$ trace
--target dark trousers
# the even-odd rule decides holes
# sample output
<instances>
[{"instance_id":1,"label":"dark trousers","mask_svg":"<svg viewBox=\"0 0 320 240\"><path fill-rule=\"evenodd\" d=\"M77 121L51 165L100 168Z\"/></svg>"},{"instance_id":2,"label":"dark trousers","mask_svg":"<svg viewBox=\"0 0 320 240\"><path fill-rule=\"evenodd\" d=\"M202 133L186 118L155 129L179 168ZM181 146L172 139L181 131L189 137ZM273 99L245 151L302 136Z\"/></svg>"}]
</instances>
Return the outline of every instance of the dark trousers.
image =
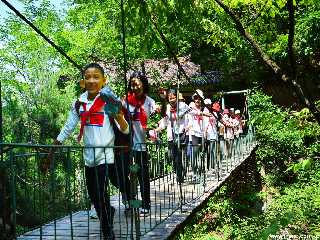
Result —
<instances>
[{"instance_id":1,"label":"dark trousers","mask_svg":"<svg viewBox=\"0 0 320 240\"><path fill-rule=\"evenodd\" d=\"M149 209L150 209L151 202L150 197L150 180L147 151L133 151L134 156L135 160L139 167L138 176L142 201L142 208Z\"/></svg>"},{"instance_id":2,"label":"dark trousers","mask_svg":"<svg viewBox=\"0 0 320 240\"><path fill-rule=\"evenodd\" d=\"M202 165L202 159L200 159L200 149L202 142L202 137L199 137L192 135L192 155L191 164L194 175L195 174L199 173L200 170Z\"/></svg>"},{"instance_id":3,"label":"dark trousers","mask_svg":"<svg viewBox=\"0 0 320 240\"><path fill-rule=\"evenodd\" d=\"M110 201L108 191L105 191L108 186L108 180L106 172L107 170L107 164L102 164L95 167L85 167L85 174L88 193L90 199L94 206L100 221L101 228L105 239L113 239L114 237L112 228L113 228L112 224L114 211L111 210Z\"/></svg>"},{"instance_id":4,"label":"dark trousers","mask_svg":"<svg viewBox=\"0 0 320 240\"><path fill-rule=\"evenodd\" d=\"M217 141L215 140L208 140L206 143L207 161L207 169L211 169L216 167L217 151Z\"/></svg>"},{"instance_id":5,"label":"dark trousers","mask_svg":"<svg viewBox=\"0 0 320 240\"><path fill-rule=\"evenodd\" d=\"M132 163L131 159L129 159L129 152L125 152L121 151L120 153L115 153L115 163L113 164L109 164L108 167L108 171L110 182L117 188L118 188L122 195L123 199L123 200L128 201L132 199L133 199L133 197L130 190L129 171L129 167Z\"/></svg>"},{"instance_id":6,"label":"dark trousers","mask_svg":"<svg viewBox=\"0 0 320 240\"><path fill-rule=\"evenodd\" d=\"M172 141L168 141L168 145L170 154L173 158L173 162L174 170L175 171L177 175L177 179L178 183L182 183L184 180L183 174L184 170L183 171L182 156L182 145L180 145L180 149L179 150L178 145L176 142Z\"/></svg>"}]
</instances>

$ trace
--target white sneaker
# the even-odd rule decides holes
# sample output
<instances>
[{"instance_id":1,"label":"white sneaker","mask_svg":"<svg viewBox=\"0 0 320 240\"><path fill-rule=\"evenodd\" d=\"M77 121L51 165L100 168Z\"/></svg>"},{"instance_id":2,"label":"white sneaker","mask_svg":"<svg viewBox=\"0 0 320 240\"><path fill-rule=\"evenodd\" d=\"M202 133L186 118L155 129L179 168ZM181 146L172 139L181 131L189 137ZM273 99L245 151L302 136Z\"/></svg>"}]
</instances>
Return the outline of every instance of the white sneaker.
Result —
<instances>
[{"instance_id":1,"label":"white sneaker","mask_svg":"<svg viewBox=\"0 0 320 240\"><path fill-rule=\"evenodd\" d=\"M146 216L150 214L150 209L141 208L140 211L140 215L142 216Z\"/></svg>"},{"instance_id":2,"label":"white sneaker","mask_svg":"<svg viewBox=\"0 0 320 240\"><path fill-rule=\"evenodd\" d=\"M97 213L96 213L95 209L93 209L89 211L89 215L91 219L98 219Z\"/></svg>"},{"instance_id":3,"label":"white sneaker","mask_svg":"<svg viewBox=\"0 0 320 240\"><path fill-rule=\"evenodd\" d=\"M195 175L194 177L193 175L192 182L192 183L197 184L201 183L200 182L200 176Z\"/></svg>"}]
</instances>

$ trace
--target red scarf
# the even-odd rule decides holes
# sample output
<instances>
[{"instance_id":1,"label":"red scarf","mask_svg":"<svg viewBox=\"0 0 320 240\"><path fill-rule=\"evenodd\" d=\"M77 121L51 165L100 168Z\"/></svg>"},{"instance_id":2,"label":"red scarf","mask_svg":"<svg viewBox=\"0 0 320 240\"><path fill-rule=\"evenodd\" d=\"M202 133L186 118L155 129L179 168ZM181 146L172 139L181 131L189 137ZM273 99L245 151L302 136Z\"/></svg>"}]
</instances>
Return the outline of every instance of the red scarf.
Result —
<instances>
[{"instance_id":1,"label":"red scarf","mask_svg":"<svg viewBox=\"0 0 320 240\"><path fill-rule=\"evenodd\" d=\"M100 98L102 97L98 97L94 102L89 111L86 111L86 104L83 104L83 110L85 111L80 114L81 125L79 134L77 139L79 143L83 135L84 127L86 123L89 119L90 116L94 114L92 113L98 112L105 104L105 102Z\"/></svg>"},{"instance_id":2,"label":"red scarf","mask_svg":"<svg viewBox=\"0 0 320 240\"><path fill-rule=\"evenodd\" d=\"M203 120L203 117L200 115L196 115L195 117L198 122L198 125L201 126L201 120Z\"/></svg>"},{"instance_id":3,"label":"red scarf","mask_svg":"<svg viewBox=\"0 0 320 240\"><path fill-rule=\"evenodd\" d=\"M147 128L147 115L145 111L143 106L146 98L145 94L141 99L137 99L134 93L128 93L128 98L127 96L128 102L129 104L135 107L135 111L137 111L139 109L140 111L138 115L139 120L144 130L145 129Z\"/></svg>"},{"instance_id":4,"label":"red scarf","mask_svg":"<svg viewBox=\"0 0 320 240\"><path fill-rule=\"evenodd\" d=\"M201 111L199 109L195 108L193 108L199 112L195 115L195 119L198 121L198 125L201 126L201 122L200 124L201 120L203 120L203 116L201 115Z\"/></svg>"},{"instance_id":5,"label":"red scarf","mask_svg":"<svg viewBox=\"0 0 320 240\"><path fill-rule=\"evenodd\" d=\"M170 105L170 109L171 115L172 120L175 121L177 117L176 112L176 104L174 107Z\"/></svg>"},{"instance_id":6,"label":"red scarf","mask_svg":"<svg viewBox=\"0 0 320 240\"><path fill-rule=\"evenodd\" d=\"M212 128L214 128L214 119L215 121L214 117L210 117L209 120L210 125L211 123Z\"/></svg>"}]
</instances>

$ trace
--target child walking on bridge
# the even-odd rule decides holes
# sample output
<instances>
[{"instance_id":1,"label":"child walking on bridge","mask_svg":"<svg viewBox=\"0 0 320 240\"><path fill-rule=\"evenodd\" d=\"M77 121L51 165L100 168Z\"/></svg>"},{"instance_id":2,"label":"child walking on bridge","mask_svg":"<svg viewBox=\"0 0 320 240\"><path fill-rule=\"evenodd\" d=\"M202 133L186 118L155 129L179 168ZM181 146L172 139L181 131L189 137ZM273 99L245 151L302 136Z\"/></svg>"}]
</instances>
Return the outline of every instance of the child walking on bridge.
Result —
<instances>
[{"instance_id":1,"label":"child walking on bridge","mask_svg":"<svg viewBox=\"0 0 320 240\"><path fill-rule=\"evenodd\" d=\"M102 67L95 63L91 63L84 68L83 73L83 78L80 83L86 90L79 98L79 99L72 104L67 121L61 131L54 143L56 146L61 144L71 135L80 120L81 122L80 133L78 137L79 142L83 136L84 145L89 148L84 148L85 173L87 188L90 199L94 206L99 218L104 239L114 239L113 226L113 217L115 209L110 204L110 200L106 188L108 185L108 164L114 164L114 149L109 147L114 146L115 135L109 117L114 119L119 129L124 133L128 134L129 130L128 125L121 110L121 102L108 87L103 87L106 83L106 79L104 76L104 71Z\"/></svg>"},{"instance_id":2,"label":"child walking on bridge","mask_svg":"<svg viewBox=\"0 0 320 240\"><path fill-rule=\"evenodd\" d=\"M142 200L142 206L140 214L144 216L149 214L151 205L150 194L150 185L149 168L147 150L146 142L146 138L147 122L149 117L153 114L159 111L158 107L155 102L152 98L148 96L149 87L148 80L145 74L139 71L136 71L131 74L128 87L128 95L123 98L123 106L129 114L131 119L133 136L133 154L135 161L139 166L138 177L139 181Z\"/></svg>"}]
</instances>

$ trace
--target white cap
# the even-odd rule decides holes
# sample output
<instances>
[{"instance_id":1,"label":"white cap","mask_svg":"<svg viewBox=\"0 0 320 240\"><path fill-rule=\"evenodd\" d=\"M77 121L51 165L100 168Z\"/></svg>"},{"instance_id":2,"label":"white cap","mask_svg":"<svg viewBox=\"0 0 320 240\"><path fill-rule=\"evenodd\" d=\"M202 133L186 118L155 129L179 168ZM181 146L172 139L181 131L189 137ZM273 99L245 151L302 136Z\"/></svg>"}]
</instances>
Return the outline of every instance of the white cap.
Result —
<instances>
[{"instance_id":1,"label":"white cap","mask_svg":"<svg viewBox=\"0 0 320 240\"><path fill-rule=\"evenodd\" d=\"M207 99L204 100L204 104L207 105L211 105L212 104L211 100L207 98Z\"/></svg>"},{"instance_id":2,"label":"white cap","mask_svg":"<svg viewBox=\"0 0 320 240\"><path fill-rule=\"evenodd\" d=\"M230 108L230 112L234 112L234 108Z\"/></svg>"},{"instance_id":3,"label":"white cap","mask_svg":"<svg viewBox=\"0 0 320 240\"><path fill-rule=\"evenodd\" d=\"M237 109L235 112L235 114L240 114L240 110Z\"/></svg>"},{"instance_id":4,"label":"white cap","mask_svg":"<svg viewBox=\"0 0 320 240\"><path fill-rule=\"evenodd\" d=\"M203 100L204 98L204 96L202 90L198 89L195 90L196 93L192 95L192 98L193 100L195 96L200 96Z\"/></svg>"}]
</instances>

